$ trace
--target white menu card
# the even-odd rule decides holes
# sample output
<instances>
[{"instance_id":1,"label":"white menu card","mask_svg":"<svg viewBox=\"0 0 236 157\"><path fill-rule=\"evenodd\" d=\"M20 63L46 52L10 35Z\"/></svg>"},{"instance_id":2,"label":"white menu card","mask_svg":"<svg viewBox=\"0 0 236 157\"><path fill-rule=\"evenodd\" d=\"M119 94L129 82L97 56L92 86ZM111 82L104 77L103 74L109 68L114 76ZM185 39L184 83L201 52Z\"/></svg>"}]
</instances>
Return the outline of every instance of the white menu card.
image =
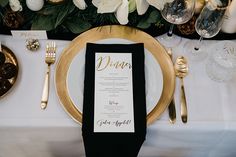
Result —
<instances>
[{"instance_id":1,"label":"white menu card","mask_svg":"<svg viewBox=\"0 0 236 157\"><path fill-rule=\"evenodd\" d=\"M95 55L95 79L94 102L94 132L134 132L134 117L133 98L132 65L132 53L98 53L98 51Z\"/></svg>"}]
</instances>

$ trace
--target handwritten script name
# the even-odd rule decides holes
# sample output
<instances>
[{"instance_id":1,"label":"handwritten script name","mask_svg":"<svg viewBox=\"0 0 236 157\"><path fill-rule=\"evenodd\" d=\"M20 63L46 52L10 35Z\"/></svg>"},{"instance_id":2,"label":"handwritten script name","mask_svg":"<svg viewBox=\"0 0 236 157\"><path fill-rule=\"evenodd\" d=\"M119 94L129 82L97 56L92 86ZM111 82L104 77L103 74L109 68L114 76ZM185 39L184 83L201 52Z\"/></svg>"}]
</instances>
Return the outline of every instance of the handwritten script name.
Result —
<instances>
[{"instance_id":1,"label":"handwritten script name","mask_svg":"<svg viewBox=\"0 0 236 157\"><path fill-rule=\"evenodd\" d=\"M112 125L117 127L121 127L125 125L129 125L131 122L131 120L120 120L122 121L117 120L113 121L101 119L97 121L97 125L101 127L103 126L107 126Z\"/></svg>"},{"instance_id":2,"label":"handwritten script name","mask_svg":"<svg viewBox=\"0 0 236 157\"><path fill-rule=\"evenodd\" d=\"M130 69L132 68L132 64L124 61L116 61L112 60L110 56L104 56L106 57L101 56L97 59L96 64L97 62L96 69L97 71L101 71L107 68L123 69L127 68Z\"/></svg>"}]
</instances>

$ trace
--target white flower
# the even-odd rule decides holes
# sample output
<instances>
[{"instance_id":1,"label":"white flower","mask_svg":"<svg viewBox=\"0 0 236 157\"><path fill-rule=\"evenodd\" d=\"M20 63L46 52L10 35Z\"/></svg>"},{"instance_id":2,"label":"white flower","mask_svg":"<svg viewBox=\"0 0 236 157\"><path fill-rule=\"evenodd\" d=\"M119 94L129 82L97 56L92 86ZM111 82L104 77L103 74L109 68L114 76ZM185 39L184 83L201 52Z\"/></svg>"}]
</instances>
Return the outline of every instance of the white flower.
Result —
<instances>
[{"instance_id":1,"label":"white flower","mask_svg":"<svg viewBox=\"0 0 236 157\"><path fill-rule=\"evenodd\" d=\"M129 6L129 4L128 0L123 0L122 3L118 8L115 15L116 15L116 17L119 22L119 23L124 25L128 23Z\"/></svg>"},{"instance_id":2,"label":"white flower","mask_svg":"<svg viewBox=\"0 0 236 157\"><path fill-rule=\"evenodd\" d=\"M151 5L158 9L158 10L162 10L164 8L164 4L166 3L170 3L174 1L175 0L136 0L137 11L139 15L143 15L147 10L149 6L150 5Z\"/></svg>"},{"instance_id":3,"label":"white flower","mask_svg":"<svg viewBox=\"0 0 236 157\"><path fill-rule=\"evenodd\" d=\"M137 11L139 15L143 15L147 10L149 6L150 5L151 5L158 9L158 10L162 10L164 8L164 4L167 3L173 2L175 0L134 0L136 1L136 5Z\"/></svg>"},{"instance_id":4,"label":"white flower","mask_svg":"<svg viewBox=\"0 0 236 157\"><path fill-rule=\"evenodd\" d=\"M130 6L132 12L136 6L137 11L139 15L143 15L147 10L150 4L159 10L161 10L164 8L164 4L167 3L175 1L173 0L92 0L93 5L97 7L97 13L115 13L116 17L120 24L126 24L128 23L128 19L129 9ZM129 2L131 5L129 6Z\"/></svg>"},{"instance_id":5,"label":"white flower","mask_svg":"<svg viewBox=\"0 0 236 157\"><path fill-rule=\"evenodd\" d=\"M84 0L73 0L74 5L79 8L79 9L84 10L87 6Z\"/></svg>"},{"instance_id":6,"label":"white flower","mask_svg":"<svg viewBox=\"0 0 236 157\"><path fill-rule=\"evenodd\" d=\"M22 11L22 6L19 1L20 0L9 0L9 4L12 10L15 11Z\"/></svg>"},{"instance_id":7,"label":"white flower","mask_svg":"<svg viewBox=\"0 0 236 157\"><path fill-rule=\"evenodd\" d=\"M136 0L129 0L129 13L131 13L135 11L136 9Z\"/></svg>"},{"instance_id":8,"label":"white flower","mask_svg":"<svg viewBox=\"0 0 236 157\"><path fill-rule=\"evenodd\" d=\"M111 13L116 12L116 11L121 4L122 4L122 0L93 0L92 2L94 6L96 6L98 8L97 13Z\"/></svg>"},{"instance_id":9,"label":"white flower","mask_svg":"<svg viewBox=\"0 0 236 157\"><path fill-rule=\"evenodd\" d=\"M136 3L137 11L139 15L143 15L147 10L149 6L149 5L146 0L136 0Z\"/></svg>"},{"instance_id":10,"label":"white flower","mask_svg":"<svg viewBox=\"0 0 236 157\"><path fill-rule=\"evenodd\" d=\"M93 5L97 7L98 8L97 13L115 13L116 17L119 22L119 23L124 25L128 23L129 6L129 4L128 0L92 0Z\"/></svg>"}]
</instances>

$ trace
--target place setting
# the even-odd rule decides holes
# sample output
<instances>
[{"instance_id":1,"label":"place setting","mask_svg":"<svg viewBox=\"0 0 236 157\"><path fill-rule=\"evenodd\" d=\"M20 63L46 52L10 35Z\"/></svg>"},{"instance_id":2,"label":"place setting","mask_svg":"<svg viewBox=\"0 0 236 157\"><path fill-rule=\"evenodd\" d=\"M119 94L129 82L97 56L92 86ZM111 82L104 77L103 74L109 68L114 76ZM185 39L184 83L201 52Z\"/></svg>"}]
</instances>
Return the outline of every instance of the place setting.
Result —
<instances>
[{"instance_id":1,"label":"place setting","mask_svg":"<svg viewBox=\"0 0 236 157\"><path fill-rule=\"evenodd\" d=\"M101 155L100 147L109 147L115 138L116 145L120 145L124 139L128 142L121 147L132 145L131 149L122 148L118 154L123 155L124 151L133 156L137 155L146 135L146 127L160 118L172 99L175 87L175 75L173 63L163 47L159 43L159 42L149 35L141 31L131 27L115 25L111 26L108 25L86 31L73 40L63 51L57 62L55 77L55 84L58 97L63 107L70 117L82 126L82 133L84 140L84 144L87 156L92 155L98 151ZM113 152L114 148L111 148L103 155L107 155ZM99 145L101 138L103 142ZM138 141L132 139L136 137Z\"/></svg>"},{"instance_id":2,"label":"place setting","mask_svg":"<svg viewBox=\"0 0 236 157\"><path fill-rule=\"evenodd\" d=\"M100 44L129 44L141 42L144 42L145 52L145 73L146 83L147 113L147 123L150 124L160 117L165 110L169 103L172 98L175 87L175 78L173 65L169 57L163 48L154 38L143 32L135 29L124 26L104 26L100 28L95 28L88 31L82 34L73 40L69 46L65 49L59 59L57 64L55 76L56 90L59 98L64 108L69 115L77 122L81 124L82 118L83 90L85 62L85 47L88 42L94 42ZM142 40L135 37L142 36ZM154 84L157 87L153 87Z\"/></svg>"}]
</instances>

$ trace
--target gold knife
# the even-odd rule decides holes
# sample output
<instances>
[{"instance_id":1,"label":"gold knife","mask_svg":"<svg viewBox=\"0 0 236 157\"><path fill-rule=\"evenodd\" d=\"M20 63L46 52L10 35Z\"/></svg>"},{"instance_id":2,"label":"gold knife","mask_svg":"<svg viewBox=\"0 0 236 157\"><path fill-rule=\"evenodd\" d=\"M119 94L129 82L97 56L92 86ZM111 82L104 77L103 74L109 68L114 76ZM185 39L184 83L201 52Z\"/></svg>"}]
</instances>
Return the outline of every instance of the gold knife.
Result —
<instances>
[{"instance_id":1,"label":"gold knife","mask_svg":"<svg viewBox=\"0 0 236 157\"><path fill-rule=\"evenodd\" d=\"M170 123L173 124L176 122L176 110L175 106L174 95L168 107L169 119ZM172 50L173 49L169 48L168 47L167 52L171 59L172 61Z\"/></svg>"}]
</instances>

